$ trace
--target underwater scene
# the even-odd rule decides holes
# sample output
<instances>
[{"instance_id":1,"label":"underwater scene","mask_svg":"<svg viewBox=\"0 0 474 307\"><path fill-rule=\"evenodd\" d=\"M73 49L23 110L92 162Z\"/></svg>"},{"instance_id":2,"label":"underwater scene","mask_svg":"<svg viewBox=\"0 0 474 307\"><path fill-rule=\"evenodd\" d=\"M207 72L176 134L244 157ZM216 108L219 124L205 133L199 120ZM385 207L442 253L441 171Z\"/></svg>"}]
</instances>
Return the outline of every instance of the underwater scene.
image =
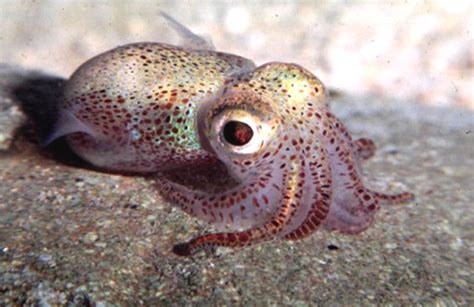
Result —
<instances>
[{"instance_id":1,"label":"underwater scene","mask_svg":"<svg viewBox=\"0 0 474 307\"><path fill-rule=\"evenodd\" d=\"M394 2L352 1L82 1L0 1L0 269L0 306L223 306L343 306L378 305L469 306L474 304L474 73L473 28L474 4L467 2L416 1Z\"/></svg>"}]
</instances>

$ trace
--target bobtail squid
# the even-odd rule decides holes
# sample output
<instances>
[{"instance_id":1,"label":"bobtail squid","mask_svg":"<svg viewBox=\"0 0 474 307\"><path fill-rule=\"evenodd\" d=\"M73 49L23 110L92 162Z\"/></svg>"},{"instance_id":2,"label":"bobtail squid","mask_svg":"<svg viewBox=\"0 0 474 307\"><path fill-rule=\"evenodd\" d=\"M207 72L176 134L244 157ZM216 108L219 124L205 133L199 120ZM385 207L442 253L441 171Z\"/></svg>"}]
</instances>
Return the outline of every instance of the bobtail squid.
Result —
<instances>
[{"instance_id":1,"label":"bobtail squid","mask_svg":"<svg viewBox=\"0 0 474 307\"><path fill-rule=\"evenodd\" d=\"M214 224L227 226L226 231L203 235L173 247L177 255L190 255L204 247L215 246L239 247L276 238L295 240L303 238L320 228L355 234L369 228L381 204L406 202L414 197L409 193L389 195L367 189L361 180L361 162L374 154L375 146L369 138L352 139L347 129L329 110L327 91L321 81L305 68L295 64L273 62L256 67L252 61L236 55L214 51L211 45L165 14L168 21L188 43L180 47L162 43L137 43L119 47L99 55L80 66L67 83L59 110L58 121L49 141L64 135L70 147L81 157L95 166L106 170L140 173L154 173L157 187L165 197L191 215ZM232 179L235 183L215 193L192 188L162 175L179 170L193 176L195 168L212 168L216 163L226 167L223 175Z\"/></svg>"}]
</instances>

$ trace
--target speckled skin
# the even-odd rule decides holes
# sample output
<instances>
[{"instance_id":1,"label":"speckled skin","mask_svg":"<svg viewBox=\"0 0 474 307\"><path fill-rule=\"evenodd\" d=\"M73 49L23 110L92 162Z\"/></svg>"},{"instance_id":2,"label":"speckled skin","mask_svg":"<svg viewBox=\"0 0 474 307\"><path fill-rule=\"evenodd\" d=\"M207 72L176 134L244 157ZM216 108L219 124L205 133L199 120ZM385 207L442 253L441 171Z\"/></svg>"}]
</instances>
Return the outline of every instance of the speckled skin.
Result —
<instances>
[{"instance_id":1,"label":"speckled skin","mask_svg":"<svg viewBox=\"0 0 474 307\"><path fill-rule=\"evenodd\" d=\"M212 223L231 227L230 231L199 236L186 243L175 246L174 252L179 255L189 255L206 246L242 246L275 238L294 240L306 237L319 227L355 234L369 227L381 203L394 203L407 201L413 198L412 194L385 195L365 188L360 178L360 161L371 157L375 150L374 143L368 139L353 140L342 123L329 112L326 90L321 82L308 71L298 65L281 63L269 63L256 68L251 61L234 55L204 50L193 50L157 43L144 43L120 47L98 56L81 66L73 75L67 85L57 130L54 136L66 135L71 148L79 155L98 167L111 170L156 173L157 185L162 193L188 213ZM239 184L221 192L212 193L190 189L161 175L162 171L201 165L212 165L218 162L223 163ZM231 137L245 144L236 145L229 141L229 135L223 132L231 121L245 123L247 128L232 130Z\"/></svg>"}]
</instances>

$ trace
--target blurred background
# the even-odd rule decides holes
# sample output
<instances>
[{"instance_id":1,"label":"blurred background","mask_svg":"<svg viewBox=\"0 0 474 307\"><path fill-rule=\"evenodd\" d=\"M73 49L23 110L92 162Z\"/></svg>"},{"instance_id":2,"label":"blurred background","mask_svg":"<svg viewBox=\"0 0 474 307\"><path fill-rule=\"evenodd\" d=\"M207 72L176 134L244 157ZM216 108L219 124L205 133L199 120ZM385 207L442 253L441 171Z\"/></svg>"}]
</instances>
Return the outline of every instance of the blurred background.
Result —
<instances>
[{"instance_id":1,"label":"blurred background","mask_svg":"<svg viewBox=\"0 0 474 307\"><path fill-rule=\"evenodd\" d=\"M217 50L245 56L260 64L271 61L283 61L297 63L309 69L332 88L348 93L365 94L370 92L433 105L456 106L474 109L473 43L474 13L474 2L469 1L236 1L84 1L25 0L19 1L0 0L0 63L17 64L25 68L37 69L62 76L68 76L83 62L95 55L120 45L141 41L154 41L173 42L173 34L159 14L161 9L197 33L210 35Z\"/></svg>"}]
</instances>

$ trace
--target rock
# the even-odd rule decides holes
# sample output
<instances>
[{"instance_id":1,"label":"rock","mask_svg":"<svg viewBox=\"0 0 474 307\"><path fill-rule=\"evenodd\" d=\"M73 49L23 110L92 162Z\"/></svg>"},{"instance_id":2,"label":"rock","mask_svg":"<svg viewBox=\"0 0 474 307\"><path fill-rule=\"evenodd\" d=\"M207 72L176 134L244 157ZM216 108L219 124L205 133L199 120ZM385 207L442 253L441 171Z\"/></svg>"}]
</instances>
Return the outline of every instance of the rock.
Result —
<instances>
[{"instance_id":1,"label":"rock","mask_svg":"<svg viewBox=\"0 0 474 307\"><path fill-rule=\"evenodd\" d=\"M18 128L22 126L26 118L19 105L18 101L15 100L11 94L12 85L14 85L17 78L11 76L15 73L15 68L4 65L0 65L0 152L9 150L10 147L14 138L14 135Z\"/></svg>"},{"instance_id":2,"label":"rock","mask_svg":"<svg viewBox=\"0 0 474 307\"><path fill-rule=\"evenodd\" d=\"M19 107L13 103L13 102L10 98L6 98L5 96L0 94L0 152L7 151L10 147L16 131L19 127L23 124L26 117Z\"/></svg>"}]
</instances>

